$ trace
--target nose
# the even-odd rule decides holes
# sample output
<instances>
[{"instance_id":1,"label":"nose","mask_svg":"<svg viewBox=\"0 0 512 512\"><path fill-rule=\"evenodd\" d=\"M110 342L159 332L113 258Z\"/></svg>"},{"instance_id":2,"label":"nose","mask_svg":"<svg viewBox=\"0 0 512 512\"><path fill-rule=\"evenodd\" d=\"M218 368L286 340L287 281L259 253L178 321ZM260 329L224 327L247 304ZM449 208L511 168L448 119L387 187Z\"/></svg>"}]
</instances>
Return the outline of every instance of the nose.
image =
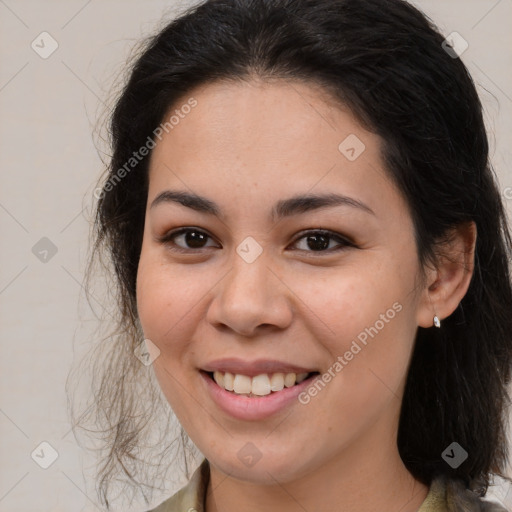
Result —
<instances>
[{"instance_id":1,"label":"nose","mask_svg":"<svg viewBox=\"0 0 512 512\"><path fill-rule=\"evenodd\" d=\"M246 262L236 253L232 267L214 289L214 296L207 313L207 321L212 325L218 328L227 328L242 336L249 337L257 336L260 331L276 329L285 329L292 321L291 292L277 272L263 255L251 263Z\"/></svg>"}]
</instances>

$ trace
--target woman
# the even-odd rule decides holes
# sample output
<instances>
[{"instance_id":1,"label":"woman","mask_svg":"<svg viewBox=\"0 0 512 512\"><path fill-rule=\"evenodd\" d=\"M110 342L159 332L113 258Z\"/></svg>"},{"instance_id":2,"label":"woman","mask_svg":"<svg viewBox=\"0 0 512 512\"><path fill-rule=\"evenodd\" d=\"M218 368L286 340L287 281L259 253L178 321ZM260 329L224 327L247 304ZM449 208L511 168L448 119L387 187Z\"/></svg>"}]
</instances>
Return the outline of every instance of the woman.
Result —
<instances>
[{"instance_id":1,"label":"woman","mask_svg":"<svg viewBox=\"0 0 512 512\"><path fill-rule=\"evenodd\" d=\"M204 458L187 485L153 511L397 511L408 512L506 510L482 499L495 474L505 477L507 389L512 361L512 288L508 262L512 245L503 204L490 164L480 100L457 51L417 9L402 0L209 0L185 12L154 37L138 58L111 116L112 153L108 177L98 191L95 249L111 256L118 286L119 334L100 355L109 362L95 390L97 418L110 428L109 449L99 486L106 506L109 483L118 468L135 481L134 465L143 429L157 419L157 392L147 391L153 370L161 391L185 431ZM161 464L171 466L172 456L164 455Z\"/></svg>"}]
</instances>

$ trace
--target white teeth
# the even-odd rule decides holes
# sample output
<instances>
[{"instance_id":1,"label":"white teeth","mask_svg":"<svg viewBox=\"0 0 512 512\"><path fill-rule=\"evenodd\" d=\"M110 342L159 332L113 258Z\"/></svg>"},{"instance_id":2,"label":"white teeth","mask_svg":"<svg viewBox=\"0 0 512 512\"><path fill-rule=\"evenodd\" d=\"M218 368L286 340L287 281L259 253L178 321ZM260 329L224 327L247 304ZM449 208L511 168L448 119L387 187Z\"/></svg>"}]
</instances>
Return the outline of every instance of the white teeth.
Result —
<instances>
[{"instance_id":1,"label":"white teeth","mask_svg":"<svg viewBox=\"0 0 512 512\"><path fill-rule=\"evenodd\" d=\"M275 392L276 391L281 391L284 387L284 374L282 373L274 373L270 379L270 382L271 390Z\"/></svg>"},{"instance_id":2,"label":"white teeth","mask_svg":"<svg viewBox=\"0 0 512 512\"><path fill-rule=\"evenodd\" d=\"M221 387L224 387L224 375L222 372L216 371L213 374L214 379L217 384Z\"/></svg>"},{"instance_id":3,"label":"white teeth","mask_svg":"<svg viewBox=\"0 0 512 512\"><path fill-rule=\"evenodd\" d=\"M229 391L233 391L234 389L234 375L228 372L227 371L224 375L224 388Z\"/></svg>"},{"instance_id":4,"label":"white teeth","mask_svg":"<svg viewBox=\"0 0 512 512\"><path fill-rule=\"evenodd\" d=\"M290 387L294 385L296 381L296 374L294 373L289 373L285 375L284 380L284 386L286 387Z\"/></svg>"},{"instance_id":5,"label":"white teeth","mask_svg":"<svg viewBox=\"0 0 512 512\"><path fill-rule=\"evenodd\" d=\"M252 378L248 376L240 374L225 373L218 371L214 371L213 376L216 383L221 387L236 394L264 396L268 395L272 392L277 392L300 383L305 380L309 373L275 373L269 376L268 374L260 374Z\"/></svg>"},{"instance_id":6,"label":"white teeth","mask_svg":"<svg viewBox=\"0 0 512 512\"><path fill-rule=\"evenodd\" d=\"M267 395L271 393L271 389L269 377L265 374L261 374L252 378L252 393L256 395L262 396Z\"/></svg>"},{"instance_id":7,"label":"white teeth","mask_svg":"<svg viewBox=\"0 0 512 512\"><path fill-rule=\"evenodd\" d=\"M303 381L307 377L308 373L298 373L296 377L296 382L299 383Z\"/></svg>"},{"instance_id":8,"label":"white teeth","mask_svg":"<svg viewBox=\"0 0 512 512\"><path fill-rule=\"evenodd\" d=\"M234 392L238 394L251 393L252 389L252 379L249 377L244 375L236 374L234 378Z\"/></svg>"}]
</instances>

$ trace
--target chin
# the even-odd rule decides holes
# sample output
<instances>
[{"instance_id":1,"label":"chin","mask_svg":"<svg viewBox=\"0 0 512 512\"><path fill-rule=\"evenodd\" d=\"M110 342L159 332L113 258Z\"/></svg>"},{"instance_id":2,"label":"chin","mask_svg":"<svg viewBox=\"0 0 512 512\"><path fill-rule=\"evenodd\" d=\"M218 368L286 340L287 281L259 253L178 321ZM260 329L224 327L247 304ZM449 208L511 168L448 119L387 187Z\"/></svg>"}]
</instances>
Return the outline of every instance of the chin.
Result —
<instances>
[{"instance_id":1,"label":"chin","mask_svg":"<svg viewBox=\"0 0 512 512\"><path fill-rule=\"evenodd\" d=\"M297 462L303 460L297 456L297 452L291 453L287 456L280 454L274 454L265 457L263 454L259 460L245 463L239 459L236 453L234 458L226 459L226 453L224 452L220 457L207 457L210 463L223 473L239 480L260 485L275 485L276 482L285 483L295 480L308 472L307 468L303 466L297 468Z\"/></svg>"}]
</instances>

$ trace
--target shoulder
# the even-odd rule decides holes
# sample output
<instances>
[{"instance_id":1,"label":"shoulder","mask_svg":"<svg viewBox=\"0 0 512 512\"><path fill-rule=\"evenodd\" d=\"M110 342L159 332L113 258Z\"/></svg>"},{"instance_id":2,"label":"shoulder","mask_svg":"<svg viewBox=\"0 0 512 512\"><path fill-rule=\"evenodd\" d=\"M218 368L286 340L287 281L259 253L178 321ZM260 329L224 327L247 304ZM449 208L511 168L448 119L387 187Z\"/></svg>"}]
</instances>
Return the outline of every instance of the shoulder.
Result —
<instances>
[{"instance_id":1,"label":"shoulder","mask_svg":"<svg viewBox=\"0 0 512 512\"><path fill-rule=\"evenodd\" d=\"M204 500L209 480L209 465L207 459L204 459L195 471L187 484L172 496L155 508L146 512L204 512Z\"/></svg>"},{"instance_id":2,"label":"shoulder","mask_svg":"<svg viewBox=\"0 0 512 512\"><path fill-rule=\"evenodd\" d=\"M509 512L502 506L495 502L487 501L465 487L462 481L458 479L449 479L445 477L437 477L434 482L438 482L445 485L447 510L449 512Z\"/></svg>"}]
</instances>

